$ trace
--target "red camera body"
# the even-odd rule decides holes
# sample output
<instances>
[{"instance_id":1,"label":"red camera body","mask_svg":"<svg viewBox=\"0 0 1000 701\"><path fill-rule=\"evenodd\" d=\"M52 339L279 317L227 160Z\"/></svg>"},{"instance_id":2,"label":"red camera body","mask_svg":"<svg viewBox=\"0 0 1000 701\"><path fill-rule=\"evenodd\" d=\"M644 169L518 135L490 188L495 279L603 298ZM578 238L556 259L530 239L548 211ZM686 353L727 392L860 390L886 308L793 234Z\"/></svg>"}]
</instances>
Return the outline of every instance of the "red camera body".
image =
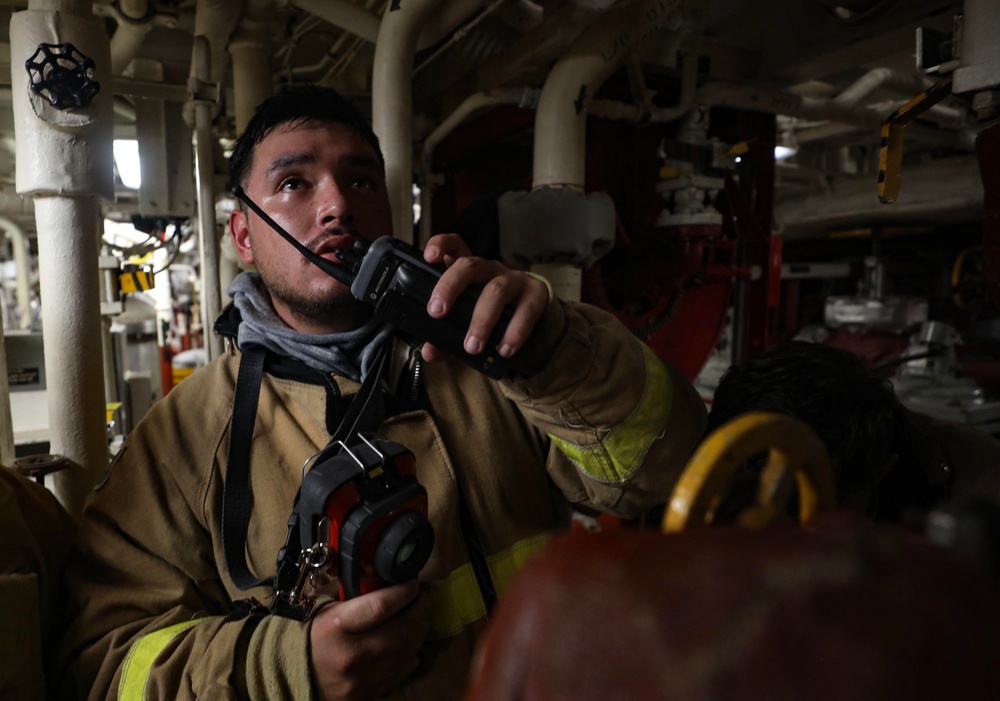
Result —
<instances>
[{"instance_id":1,"label":"red camera body","mask_svg":"<svg viewBox=\"0 0 1000 701\"><path fill-rule=\"evenodd\" d=\"M296 510L301 520L299 533L303 552L320 542L328 545L336 558L328 570L339 578L342 601L369 592L391 583L400 583L415 578L429 558L434 542L433 530L427 518L427 493L416 479L414 454L399 443L379 439L368 441L363 439L361 444L343 448L340 453L322 459L303 478Z\"/></svg>"}]
</instances>

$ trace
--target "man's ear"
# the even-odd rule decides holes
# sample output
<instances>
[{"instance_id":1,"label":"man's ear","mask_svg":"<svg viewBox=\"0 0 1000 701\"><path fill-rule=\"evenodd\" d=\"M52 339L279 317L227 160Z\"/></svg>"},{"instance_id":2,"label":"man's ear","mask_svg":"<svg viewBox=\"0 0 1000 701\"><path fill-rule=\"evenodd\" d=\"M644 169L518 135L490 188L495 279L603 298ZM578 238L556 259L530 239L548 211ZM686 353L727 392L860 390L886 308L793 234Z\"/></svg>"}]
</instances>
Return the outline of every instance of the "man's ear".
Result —
<instances>
[{"instance_id":1,"label":"man's ear","mask_svg":"<svg viewBox=\"0 0 1000 701\"><path fill-rule=\"evenodd\" d=\"M250 242L250 237L247 217L247 213L238 208L231 211L229 221L229 227L234 246L241 261L247 264L254 264L254 258Z\"/></svg>"}]
</instances>

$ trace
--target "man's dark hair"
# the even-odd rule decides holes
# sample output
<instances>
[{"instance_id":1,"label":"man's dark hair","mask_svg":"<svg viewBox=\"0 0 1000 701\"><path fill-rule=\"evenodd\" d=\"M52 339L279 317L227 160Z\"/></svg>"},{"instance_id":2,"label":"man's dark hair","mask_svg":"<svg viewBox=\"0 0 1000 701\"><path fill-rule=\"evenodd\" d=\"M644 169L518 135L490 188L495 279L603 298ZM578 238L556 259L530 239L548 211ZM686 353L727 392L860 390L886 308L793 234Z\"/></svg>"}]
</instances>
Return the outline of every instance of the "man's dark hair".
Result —
<instances>
[{"instance_id":1,"label":"man's dark hair","mask_svg":"<svg viewBox=\"0 0 1000 701\"><path fill-rule=\"evenodd\" d=\"M352 129L374 149L383 173L385 168L384 156L368 119L358 108L332 88L310 85L288 87L281 92L268 98L257 107L244 132L236 141L229 160L230 178L231 185L243 185L252 163L253 149L275 128L284 124L297 124L312 122L342 124Z\"/></svg>"},{"instance_id":2,"label":"man's dark hair","mask_svg":"<svg viewBox=\"0 0 1000 701\"><path fill-rule=\"evenodd\" d=\"M838 503L846 496L875 486L876 475L884 469L910 429L908 416L887 380L870 373L856 356L847 351L819 344L794 341L777 347L727 371L721 379L712 401L707 430L711 431L741 414L751 411L771 411L798 418L811 427L822 440L834 462Z\"/></svg>"}]
</instances>

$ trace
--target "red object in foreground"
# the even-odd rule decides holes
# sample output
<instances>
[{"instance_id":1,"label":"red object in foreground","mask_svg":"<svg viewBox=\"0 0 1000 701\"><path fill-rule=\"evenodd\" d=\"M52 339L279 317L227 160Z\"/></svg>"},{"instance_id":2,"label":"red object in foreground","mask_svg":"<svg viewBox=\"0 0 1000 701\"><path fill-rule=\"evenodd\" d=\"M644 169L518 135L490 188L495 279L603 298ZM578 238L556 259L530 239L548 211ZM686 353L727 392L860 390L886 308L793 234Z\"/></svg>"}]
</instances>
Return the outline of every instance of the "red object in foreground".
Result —
<instances>
[{"instance_id":1,"label":"red object in foreground","mask_svg":"<svg viewBox=\"0 0 1000 701\"><path fill-rule=\"evenodd\" d=\"M500 603L485 640L466 701L609 701L741 699L840 701L996 699L1000 688L1000 604L995 575L963 564L899 529L874 526L845 512L829 512L807 527L779 526L758 533L736 528L698 529L671 536L654 533L572 534L557 540L520 572Z\"/></svg>"}]
</instances>

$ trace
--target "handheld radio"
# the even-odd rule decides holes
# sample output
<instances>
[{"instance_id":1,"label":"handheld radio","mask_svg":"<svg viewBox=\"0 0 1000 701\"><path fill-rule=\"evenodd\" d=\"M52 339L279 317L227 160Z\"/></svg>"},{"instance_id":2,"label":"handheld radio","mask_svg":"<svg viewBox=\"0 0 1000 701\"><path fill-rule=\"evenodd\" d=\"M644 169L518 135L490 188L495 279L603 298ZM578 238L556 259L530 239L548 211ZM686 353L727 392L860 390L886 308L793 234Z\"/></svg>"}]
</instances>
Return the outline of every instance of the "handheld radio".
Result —
<instances>
[{"instance_id":1,"label":"handheld radio","mask_svg":"<svg viewBox=\"0 0 1000 701\"><path fill-rule=\"evenodd\" d=\"M510 309L506 308L486 341L484 351L474 356L464 350L464 341L478 297L478 291L468 287L459 297L450 312L442 319L433 318L426 311L433 289L446 268L442 264L433 265L424 261L421 250L389 235L369 243L359 239L351 250L339 250L336 255L345 265L339 265L319 256L300 243L251 200L240 186L235 186L231 191L273 229L290 243L308 260L336 280L349 287L354 297L374 308L374 314L396 328L404 340L416 347L428 342L480 372L494 379L502 379L510 373L512 359L501 357L498 348L512 316Z\"/></svg>"}]
</instances>

